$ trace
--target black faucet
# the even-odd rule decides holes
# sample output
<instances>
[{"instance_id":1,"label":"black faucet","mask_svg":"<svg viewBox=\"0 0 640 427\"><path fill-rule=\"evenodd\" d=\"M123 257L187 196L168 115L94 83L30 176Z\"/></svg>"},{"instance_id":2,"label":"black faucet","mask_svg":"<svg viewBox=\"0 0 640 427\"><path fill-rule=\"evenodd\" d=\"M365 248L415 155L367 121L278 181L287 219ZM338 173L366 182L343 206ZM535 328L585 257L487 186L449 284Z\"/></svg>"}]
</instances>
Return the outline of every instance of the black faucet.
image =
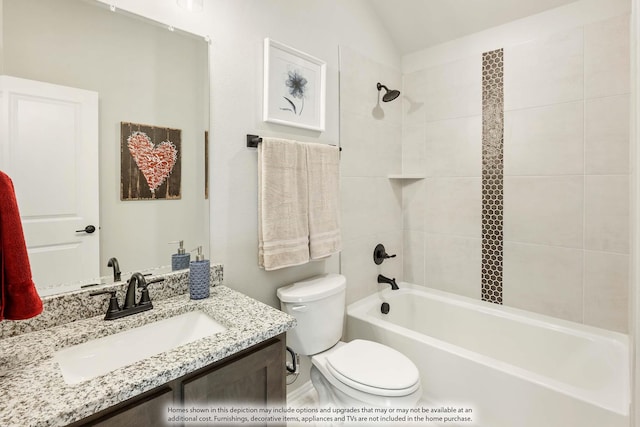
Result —
<instances>
[{"instance_id":1,"label":"black faucet","mask_svg":"<svg viewBox=\"0 0 640 427\"><path fill-rule=\"evenodd\" d=\"M113 267L113 274L114 282L120 281L121 279L121 272L119 266L118 260L114 257L113 257L109 259L107 266L109 267Z\"/></svg>"},{"instance_id":2,"label":"black faucet","mask_svg":"<svg viewBox=\"0 0 640 427\"><path fill-rule=\"evenodd\" d=\"M377 279L378 283L385 283L391 285L392 290L398 290L399 288L396 282L395 278L391 279L388 278L380 274L379 274Z\"/></svg>"},{"instance_id":3,"label":"black faucet","mask_svg":"<svg viewBox=\"0 0 640 427\"><path fill-rule=\"evenodd\" d=\"M123 310L133 309L137 305L135 300L136 294L136 283L140 289L146 289L147 285L146 280L141 273L133 273L128 281L128 285L124 303Z\"/></svg>"},{"instance_id":4,"label":"black faucet","mask_svg":"<svg viewBox=\"0 0 640 427\"><path fill-rule=\"evenodd\" d=\"M149 310L153 308L147 287L149 284L164 281L162 277L153 279L147 282L144 276L140 273L134 273L129 280L124 305L121 310L119 306L115 290L106 290L94 292L88 295L95 296L105 294L111 294L108 308L105 316L105 320L112 320ZM136 287L141 290L141 296L138 303L135 302L136 292Z\"/></svg>"}]
</instances>

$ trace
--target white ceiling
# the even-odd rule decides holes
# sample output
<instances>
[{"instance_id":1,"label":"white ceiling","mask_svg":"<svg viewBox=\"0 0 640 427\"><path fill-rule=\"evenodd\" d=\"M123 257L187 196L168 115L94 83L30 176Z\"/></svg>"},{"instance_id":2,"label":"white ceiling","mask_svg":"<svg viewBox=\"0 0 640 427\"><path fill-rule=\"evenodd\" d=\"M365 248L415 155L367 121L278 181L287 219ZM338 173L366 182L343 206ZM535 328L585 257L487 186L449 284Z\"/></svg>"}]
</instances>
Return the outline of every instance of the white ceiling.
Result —
<instances>
[{"instance_id":1,"label":"white ceiling","mask_svg":"<svg viewBox=\"0 0 640 427\"><path fill-rule=\"evenodd\" d=\"M570 3L577 0L369 0L389 32L397 47L403 55L518 19Z\"/></svg>"}]
</instances>

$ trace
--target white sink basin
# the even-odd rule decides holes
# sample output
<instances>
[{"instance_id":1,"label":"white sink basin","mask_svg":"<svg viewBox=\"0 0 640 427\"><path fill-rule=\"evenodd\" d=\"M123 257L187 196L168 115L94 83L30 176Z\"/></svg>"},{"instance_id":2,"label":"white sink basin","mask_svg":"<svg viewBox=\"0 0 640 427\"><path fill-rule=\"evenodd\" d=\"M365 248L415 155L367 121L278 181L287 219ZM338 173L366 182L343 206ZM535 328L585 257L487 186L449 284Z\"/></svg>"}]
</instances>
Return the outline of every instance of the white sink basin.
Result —
<instances>
[{"instance_id":1,"label":"white sink basin","mask_svg":"<svg viewBox=\"0 0 640 427\"><path fill-rule=\"evenodd\" d=\"M107 373L119 368L197 340L204 337L223 332L226 328L204 313L198 311L194 311L148 324L112 335L93 340L57 351L54 355L54 359L59 365L64 379L67 384L75 384Z\"/></svg>"}]
</instances>

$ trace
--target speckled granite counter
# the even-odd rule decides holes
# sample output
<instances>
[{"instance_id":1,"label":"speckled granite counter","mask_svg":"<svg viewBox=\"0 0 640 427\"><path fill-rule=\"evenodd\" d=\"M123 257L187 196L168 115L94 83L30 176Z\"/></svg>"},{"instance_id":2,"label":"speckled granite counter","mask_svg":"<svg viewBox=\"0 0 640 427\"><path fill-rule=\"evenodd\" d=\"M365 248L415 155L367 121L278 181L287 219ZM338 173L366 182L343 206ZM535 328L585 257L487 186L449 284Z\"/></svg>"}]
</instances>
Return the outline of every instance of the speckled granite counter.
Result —
<instances>
[{"instance_id":1,"label":"speckled granite counter","mask_svg":"<svg viewBox=\"0 0 640 427\"><path fill-rule=\"evenodd\" d=\"M197 301L189 300L188 294L154 301L154 309L118 320L104 321L102 315L15 336L0 340L0 425L4 427L13 426L62 426L81 419L191 372L286 331L295 325L295 319L282 312L223 286L211 287L211 298ZM105 375L74 385L66 384L52 354L59 349L193 310L200 310L227 327L226 331L171 350Z\"/></svg>"},{"instance_id":2,"label":"speckled granite counter","mask_svg":"<svg viewBox=\"0 0 640 427\"><path fill-rule=\"evenodd\" d=\"M127 288L127 282L124 280L116 283L108 283L104 285L46 296L42 298L44 307L42 314L31 319L18 321L6 320L0 322L0 339L57 326L74 321L104 314L108 305L108 296L94 297L89 295L96 290L115 290L119 301L123 301ZM149 285L152 302L188 293L189 270L181 270L172 272L153 274L154 278L162 277L164 280L160 285L156 284ZM223 264L210 264L210 282L213 287L223 284ZM136 300L139 300L140 294L138 289ZM122 274L129 276L131 272Z\"/></svg>"}]
</instances>

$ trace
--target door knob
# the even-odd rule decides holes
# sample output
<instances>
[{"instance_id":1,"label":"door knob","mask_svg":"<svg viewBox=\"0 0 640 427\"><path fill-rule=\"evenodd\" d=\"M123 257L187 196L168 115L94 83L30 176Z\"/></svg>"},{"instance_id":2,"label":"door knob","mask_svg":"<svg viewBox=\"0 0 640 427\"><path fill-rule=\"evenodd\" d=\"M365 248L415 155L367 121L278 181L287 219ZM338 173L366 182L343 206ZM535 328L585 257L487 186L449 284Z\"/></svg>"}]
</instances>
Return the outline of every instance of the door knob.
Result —
<instances>
[{"instance_id":1,"label":"door knob","mask_svg":"<svg viewBox=\"0 0 640 427\"><path fill-rule=\"evenodd\" d=\"M87 225L84 229L78 230L76 230L77 233L84 232L88 234L94 233L96 231L96 227L92 225Z\"/></svg>"}]
</instances>

